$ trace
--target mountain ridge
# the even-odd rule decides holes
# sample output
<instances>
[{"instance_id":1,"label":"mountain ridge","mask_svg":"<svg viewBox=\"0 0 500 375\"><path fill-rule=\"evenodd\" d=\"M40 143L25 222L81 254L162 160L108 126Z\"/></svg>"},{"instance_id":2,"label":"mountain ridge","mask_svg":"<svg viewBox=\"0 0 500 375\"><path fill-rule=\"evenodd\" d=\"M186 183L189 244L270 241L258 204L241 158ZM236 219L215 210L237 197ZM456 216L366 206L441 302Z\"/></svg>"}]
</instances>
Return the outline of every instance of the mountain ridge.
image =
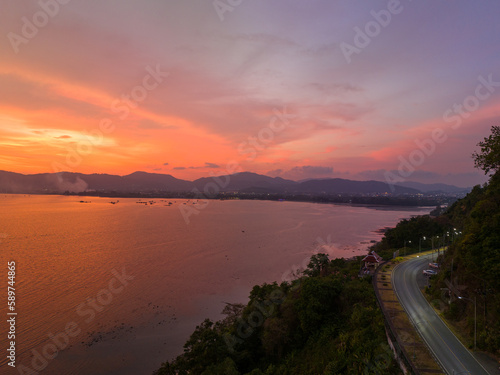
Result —
<instances>
[{"instance_id":1,"label":"mountain ridge","mask_svg":"<svg viewBox=\"0 0 500 375\"><path fill-rule=\"evenodd\" d=\"M230 175L204 177L191 181L179 179L169 174L153 173L138 171L123 176L97 173L89 174L70 172L23 174L0 170L0 193L23 193L27 194L50 193L80 193L88 191L111 191L127 193L138 192L181 192L194 191L205 192L209 190L222 192L316 194L351 194L356 195L368 194L413 195L431 191L440 186L448 187L446 192L468 191L451 185L441 184L427 184L407 182L391 186L384 182L372 180L360 181L336 178L309 179L301 182L263 175L252 172L241 172ZM419 189L411 186L419 186Z\"/></svg>"}]
</instances>

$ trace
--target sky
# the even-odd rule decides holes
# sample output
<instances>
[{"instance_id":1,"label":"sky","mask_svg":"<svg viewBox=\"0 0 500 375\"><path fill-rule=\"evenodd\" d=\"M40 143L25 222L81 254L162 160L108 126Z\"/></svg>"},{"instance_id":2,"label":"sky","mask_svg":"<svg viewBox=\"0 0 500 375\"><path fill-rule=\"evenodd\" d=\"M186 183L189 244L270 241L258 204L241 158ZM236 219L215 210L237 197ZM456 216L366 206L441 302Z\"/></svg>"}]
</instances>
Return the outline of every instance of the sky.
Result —
<instances>
[{"instance_id":1,"label":"sky","mask_svg":"<svg viewBox=\"0 0 500 375\"><path fill-rule=\"evenodd\" d=\"M3 0L0 21L0 170L29 174L65 171L124 175L139 171L168 174L184 179L246 171L294 180L338 177L358 180L415 181L426 183L447 183L465 187L487 181L483 173L475 169L471 154L500 116L500 5L499 1L325 0L187 0L183 1L79 0Z\"/></svg>"}]
</instances>

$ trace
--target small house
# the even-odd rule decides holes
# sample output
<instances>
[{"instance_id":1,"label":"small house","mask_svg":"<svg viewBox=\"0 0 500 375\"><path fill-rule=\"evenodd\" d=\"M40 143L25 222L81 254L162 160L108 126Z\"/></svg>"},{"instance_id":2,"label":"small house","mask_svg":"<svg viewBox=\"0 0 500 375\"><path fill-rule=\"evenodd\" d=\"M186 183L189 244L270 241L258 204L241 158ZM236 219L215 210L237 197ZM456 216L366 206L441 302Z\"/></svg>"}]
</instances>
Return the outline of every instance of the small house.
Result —
<instances>
[{"instance_id":1,"label":"small house","mask_svg":"<svg viewBox=\"0 0 500 375\"><path fill-rule=\"evenodd\" d=\"M372 267L377 268L378 266L383 260L375 251L370 251L367 256L362 259L365 265L365 269L366 268Z\"/></svg>"}]
</instances>

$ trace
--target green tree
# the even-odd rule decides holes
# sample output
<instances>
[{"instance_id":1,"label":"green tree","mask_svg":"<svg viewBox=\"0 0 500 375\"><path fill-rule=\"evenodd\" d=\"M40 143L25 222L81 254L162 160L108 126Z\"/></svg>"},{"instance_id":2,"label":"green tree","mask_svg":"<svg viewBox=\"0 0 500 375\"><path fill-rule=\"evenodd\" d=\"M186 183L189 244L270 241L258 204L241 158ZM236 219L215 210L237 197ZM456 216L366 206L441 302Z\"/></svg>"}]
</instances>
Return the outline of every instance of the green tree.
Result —
<instances>
[{"instance_id":1,"label":"green tree","mask_svg":"<svg viewBox=\"0 0 500 375\"><path fill-rule=\"evenodd\" d=\"M475 167L481 169L487 174L492 170L495 174L500 168L500 126L492 126L491 131L492 134L490 135L482 141L477 144L481 149L479 153L475 151L472 156L474 157Z\"/></svg>"},{"instance_id":2,"label":"green tree","mask_svg":"<svg viewBox=\"0 0 500 375\"><path fill-rule=\"evenodd\" d=\"M206 319L197 327L184 346L184 353L175 361L174 366L181 371L178 372L182 374L186 371L191 374L201 374L208 369L214 364L223 363L230 354L221 333L220 334L218 324L214 324L211 320Z\"/></svg>"},{"instance_id":3,"label":"green tree","mask_svg":"<svg viewBox=\"0 0 500 375\"><path fill-rule=\"evenodd\" d=\"M327 254L321 253L319 253L312 256L306 270L304 272L305 275L310 276L317 276L321 274L327 270L329 263L329 258Z\"/></svg>"},{"instance_id":4,"label":"green tree","mask_svg":"<svg viewBox=\"0 0 500 375\"><path fill-rule=\"evenodd\" d=\"M240 375L240 372L237 370L235 362L230 358L228 357L222 362L217 362L212 365L211 365L201 374L204 375Z\"/></svg>"},{"instance_id":5,"label":"green tree","mask_svg":"<svg viewBox=\"0 0 500 375\"><path fill-rule=\"evenodd\" d=\"M336 316L338 308L338 297L342 288L340 281L330 276L325 278L314 277L305 279L301 286L300 294L295 304L299 319L301 328L306 335L310 335L320 328L323 323Z\"/></svg>"}]
</instances>

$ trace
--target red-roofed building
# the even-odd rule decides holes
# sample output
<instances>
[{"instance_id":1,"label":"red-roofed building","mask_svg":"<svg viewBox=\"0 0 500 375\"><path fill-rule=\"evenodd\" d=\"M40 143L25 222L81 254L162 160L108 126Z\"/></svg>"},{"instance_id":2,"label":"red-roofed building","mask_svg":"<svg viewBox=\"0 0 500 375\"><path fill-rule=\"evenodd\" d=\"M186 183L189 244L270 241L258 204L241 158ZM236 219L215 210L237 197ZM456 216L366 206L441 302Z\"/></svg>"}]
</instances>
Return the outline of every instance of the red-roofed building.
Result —
<instances>
[{"instance_id":1,"label":"red-roofed building","mask_svg":"<svg viewBox=\"0 0 500 375\"><path fill-rule=\"evenodd\" d=\"M378 265L384 260L374 251L370 251L368 255L364 258L362 260L365 264L365 266L366 268L371 267L378 267Z\"/></svg>"}]
</instances>

